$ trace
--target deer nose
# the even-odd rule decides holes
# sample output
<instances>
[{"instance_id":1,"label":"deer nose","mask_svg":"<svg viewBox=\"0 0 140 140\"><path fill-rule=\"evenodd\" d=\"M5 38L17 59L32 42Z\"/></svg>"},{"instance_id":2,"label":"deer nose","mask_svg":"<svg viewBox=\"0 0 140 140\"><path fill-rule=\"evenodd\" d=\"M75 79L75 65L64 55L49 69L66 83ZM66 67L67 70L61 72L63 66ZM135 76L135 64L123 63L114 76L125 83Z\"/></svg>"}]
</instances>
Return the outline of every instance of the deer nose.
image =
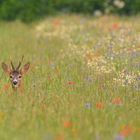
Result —
<instances>
[{"instance_id":1,"label":"deer nose","mask_svg":"<svg viewBox=\"0 0 140 140\"><path fill-rule=\"evenodd\" d=\"M16 85L17 83L17 81L13 81L13 84Z\"/></svg>"}]
</instances>

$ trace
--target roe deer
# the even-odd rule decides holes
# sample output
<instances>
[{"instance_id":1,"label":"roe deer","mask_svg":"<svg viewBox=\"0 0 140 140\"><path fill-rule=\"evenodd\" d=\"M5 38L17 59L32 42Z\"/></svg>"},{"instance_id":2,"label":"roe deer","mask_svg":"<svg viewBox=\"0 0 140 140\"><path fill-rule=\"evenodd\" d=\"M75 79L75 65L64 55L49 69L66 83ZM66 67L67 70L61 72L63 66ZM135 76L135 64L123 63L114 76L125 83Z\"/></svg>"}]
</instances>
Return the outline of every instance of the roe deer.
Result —
<instances>
[{"instance_id":1,"label":"roe deer","mask_svg":"<svg viewBox=\"0 0 140 140\"><path fill-rule=\"evenodd\" d=\"M19 63L17 67L15 68L11 60L11 70L8 66L8 65L3 62L2 65L2 67L5 73L6 72L9 76L9 78L11 82L13 90L14 89L15 90L19 89L21 93L22 91L22 83L21 82L23 74L27 72L30 66L30 63L29 62L25 64L22 68L20 68L22 63L23 59L24 56L23 55L21 61L19 61Z\"/></svg>"}]
</instances>

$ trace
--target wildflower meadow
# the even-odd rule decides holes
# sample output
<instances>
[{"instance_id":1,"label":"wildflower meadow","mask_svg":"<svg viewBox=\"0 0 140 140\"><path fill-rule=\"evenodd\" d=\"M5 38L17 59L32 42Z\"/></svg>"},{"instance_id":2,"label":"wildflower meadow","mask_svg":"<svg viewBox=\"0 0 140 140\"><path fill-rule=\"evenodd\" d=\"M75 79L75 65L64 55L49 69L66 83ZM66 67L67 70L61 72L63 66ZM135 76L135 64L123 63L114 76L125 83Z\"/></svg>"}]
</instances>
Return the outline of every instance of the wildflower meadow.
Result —
<instances>
[{"instance_id":1,"label":"wildflower meadow","mask_svg":"<svg viewBox=\"0 0 140 140\"><path fill-rule=\"evenodd\" d=\"M10 64L11 59L16 66L22 55L25 57L24 62L31 62L29 71L23 77L23 93L13 92L8 76L3 71L1 67L0 72L0 139L3 140L140 140L140 19L137 17L104 16L98 17L78 15L59 15L52 17L51 16L39 21L35 21L26 25L18 20L10 22L0 22L0 61Z\"/></svg>"}]
</instances>

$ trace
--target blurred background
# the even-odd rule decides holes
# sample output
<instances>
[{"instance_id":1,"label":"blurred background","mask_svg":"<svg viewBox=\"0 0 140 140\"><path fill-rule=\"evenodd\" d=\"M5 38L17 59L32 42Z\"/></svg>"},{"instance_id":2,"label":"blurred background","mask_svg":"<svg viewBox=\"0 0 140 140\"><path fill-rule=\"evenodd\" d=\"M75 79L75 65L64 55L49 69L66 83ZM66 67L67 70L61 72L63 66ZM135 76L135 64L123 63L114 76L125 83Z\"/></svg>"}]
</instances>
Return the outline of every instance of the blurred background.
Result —
<instances>
[{"instance_id":1,"label":"blurred background","mask_svg":"<svg viewBox=\"0 0 140 140\"><path fill-rule=\"evenodd\" d=\"M13 20L18 19L25 22L29 22L35 20L43 18L45 16L51 15L55 15L61 13L74 13L91 14L97 16L99 16L103 14L109 14L128 15L135 15L139 14L140 10L140 0L0 0L0 19L3 20L7 20L9 21Z\"/></svg>"}]
</instances>

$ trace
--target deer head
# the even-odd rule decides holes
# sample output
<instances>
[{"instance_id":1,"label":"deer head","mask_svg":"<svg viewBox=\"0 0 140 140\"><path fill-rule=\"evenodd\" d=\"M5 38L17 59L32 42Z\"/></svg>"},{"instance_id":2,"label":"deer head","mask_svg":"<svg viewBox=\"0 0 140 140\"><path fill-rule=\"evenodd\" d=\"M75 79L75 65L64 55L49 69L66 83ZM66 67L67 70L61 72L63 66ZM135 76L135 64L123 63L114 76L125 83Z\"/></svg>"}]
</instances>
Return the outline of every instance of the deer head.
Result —
<instances>
[{"instance_id":1,"label":"deer head","mask_svg":"<svg viewBox=\"0 0 140 140\"><path fill-rule=\"evenodd\" d=\"M9 76L9 78L11 82L13 88L15 88L20 87L23 74L25 74L28 70L30 66L30 63L29 62L27 63L22 67L21 66L24 56L23 55L21 61L19 61L19 63L17 67L14 66L11 60L11 68L9 68L9 66L3 62L2 65L2 67L5 73L6 72Z\"/></svg>"}]
</instances>

